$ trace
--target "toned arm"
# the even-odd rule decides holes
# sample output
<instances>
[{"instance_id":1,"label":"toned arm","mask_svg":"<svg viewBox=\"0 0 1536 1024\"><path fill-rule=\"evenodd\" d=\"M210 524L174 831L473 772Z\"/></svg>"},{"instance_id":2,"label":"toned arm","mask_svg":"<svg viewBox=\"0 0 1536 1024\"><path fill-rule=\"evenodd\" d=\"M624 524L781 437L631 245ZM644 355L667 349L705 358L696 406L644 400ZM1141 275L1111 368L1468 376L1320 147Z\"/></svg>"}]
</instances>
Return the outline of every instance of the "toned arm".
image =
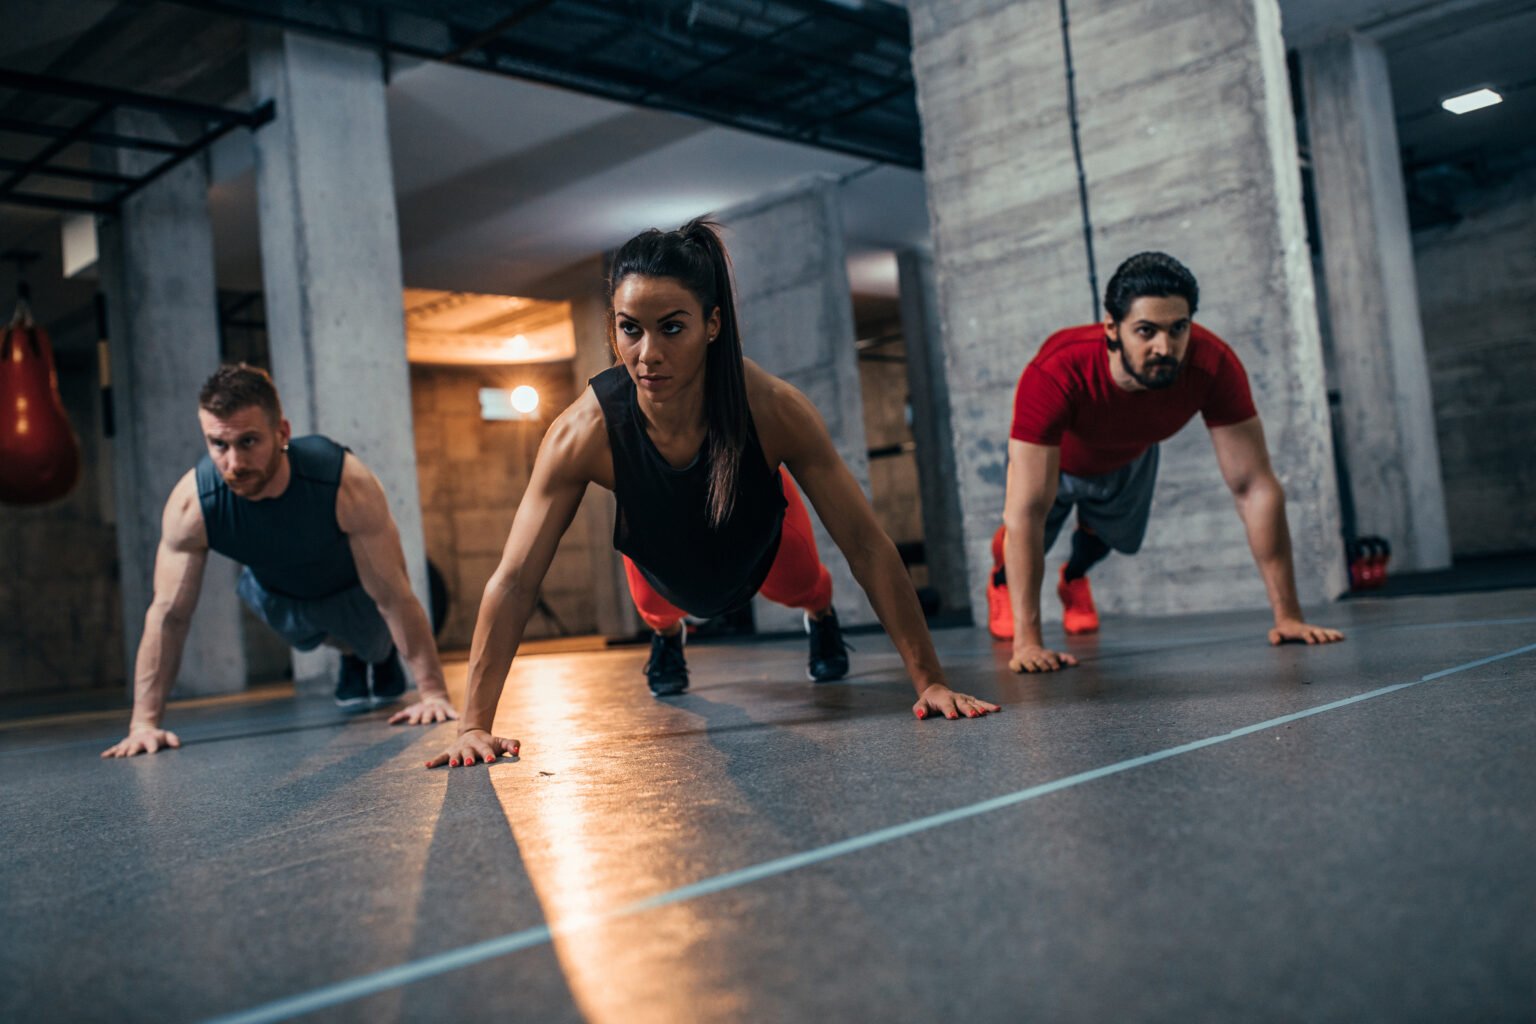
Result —
<instances>
[{"instance_id":1,"label":"toned arm","mask_svg":"<svg viewBox=\"0 0 1536 1024\"><path fill-rule=\"evenodd\" d=\"M1303 620L1296 589L1291 543L1286 515L1284 490L1272 469L1260 419L1256 416L1236 424L1211 428L1210 433L1220 470L1234 498L1240 518L1244 524L1253 557L1261 573L1276 624L1268 633L1271 645L1293 640L1313 644L1341 641L1344 635L1337 630L1310 625Z\"/></svg>"},{"instance_id":2,"label":"toned arm","mask_svg":"<svg viewBox=\"0 0 1536 1024\"><path fill-rule=\"evenodd\" d=\"M1042 643L1040 594L1045 562L1044 537L1046 519L1056 499L1059 480L1060 448L1010 439L1004 510L1005 537L1004 558L1015 633L1009 668L1015 672L1044 672L1078 664L1074 656L1048 649Z\"/></svg>"},{"instance_id":3,"label":"toned arm","mask_svg":"<svg viewBox=\"0 0 1536 1024\"><path fill-rule=\"evenodd\" d=\"M913 711L919 719L937 713L949 718L972 717L998 710L998 706L948 689L912 584L893 543L881 528L870 503L840 457L818 411L797 389L748 363L749 402L770 466L783 462L792 473L844 556L901 656L918 695Z\"/></svg>"},{"instance_id":4,"label":"toned arm","mask_svg":"<svg viewBox=\"0 0 1536 1024\"><path fill-rule=\"evenodd\" d=\"M597 482L611 487L612 471L601 410L590 388L552 424L540 446L527 488L518 506L501 559L484 590L471 648L466 706L457 739L450 748L426 763L427 768L494 762L502 754L517 754L520 741L496 736L490 732L507 675L560 540L574 518L589 483Z\"/></svg>"},{"instance_id":5,"label":"toned arm","mask_svg":"<svg viewBox=\"0 0 1536 1024\"><path fill-rule=\"evenodd\" d=\"M162 532L153 573L153 592L135 662L134 704L128 737L103 752L102 757L126 757L141 753L155 753L163 746L180 747L179 738L172 732L159 728L167 698L177 674L191 620L199 595L208 548L194 471L187 472L173 489L162 514Z\"/></svg>"},{"instance_id":6,"label":"toned arm","mask_svg":"<svg viewBox=\"0 0 1536 1024\"><path fill-rule=\"evenodd\" d=\"M411 588L399 534L380 481L359 459L350 452L345 455L337 501L337 523L346 535L363 588L376 605L421 691L421 700L394 714L390 723L429 724L458 717L452 708L428 617Z\"/></svg>"}]
</instances>

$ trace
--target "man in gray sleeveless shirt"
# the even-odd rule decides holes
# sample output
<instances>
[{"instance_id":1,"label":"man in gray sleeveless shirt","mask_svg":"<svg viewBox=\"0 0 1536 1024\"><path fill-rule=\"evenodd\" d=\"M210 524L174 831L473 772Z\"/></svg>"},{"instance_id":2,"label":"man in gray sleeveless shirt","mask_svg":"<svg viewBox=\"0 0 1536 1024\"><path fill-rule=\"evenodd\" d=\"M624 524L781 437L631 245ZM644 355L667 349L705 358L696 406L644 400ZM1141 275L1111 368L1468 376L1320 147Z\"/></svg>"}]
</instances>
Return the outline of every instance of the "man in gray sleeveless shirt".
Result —
<instances>
[{"instance_id":1,"label":"man in gray sleeveless shirt","mask_svg":"<svg viewBox=\"0 0 1536 1024\"><path fill-rule=\"evenodd\" d=\"M154 594L136 659L134 707L128 737L102 753L104 757L126 757L181 745L175 734L160 727L166 701L176 675L210 549L244 564L237 591L252 611L296 648L308 651L326 642L344 651L335 699L343 708L364 709L394 702L404 695L405 679L396 654L397 645L418 682L422 698L394 715L389 723L430 724L455 718L427 616L412 592L398 533L379 480L353 453L319 435L293 439L271 379L264 371L244 365L223 367L208 380L199 397L199 416L209 454L175 486L165 507L154 571Z\"/></svg>"}]
</instances>

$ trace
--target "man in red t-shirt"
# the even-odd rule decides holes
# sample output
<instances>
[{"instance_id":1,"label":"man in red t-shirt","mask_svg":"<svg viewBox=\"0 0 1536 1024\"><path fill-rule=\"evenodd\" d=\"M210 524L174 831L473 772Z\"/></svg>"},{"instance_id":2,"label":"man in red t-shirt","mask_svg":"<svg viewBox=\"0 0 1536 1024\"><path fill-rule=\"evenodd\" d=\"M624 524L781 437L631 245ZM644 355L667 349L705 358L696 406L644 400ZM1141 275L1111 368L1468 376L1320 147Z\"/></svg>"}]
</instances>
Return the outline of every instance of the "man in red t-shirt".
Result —
<instances>
[{"instance_id":1,"label":"man in red t-shirt","mask_svg":"<svg viewBox=\"0 0 1536 1024\"><path fill-rule=\"evenodd\" d=\"M1221 338L1192 322L1198 299L1198 285L1189 270L1167 254L1150 252L1131 257L1118 268L1106 287L1104 323L1066 329L1051 336L1023 372L1017 389L1010 443L1003 528L993 543L1002 563L989 586L991 630L1014 643L1009 667L1016 672L1052 671L1076 663L1075 657L1045 648L1040 626L1040 594L1045 555L1074 505L1078 514L1069 561L1063 566L1057 591L1064 605L1064 627L1069 634L1096 632L1099 622L1085 573L1112 550L1134 555L1145 534L1158 465L1158 445L1200 413L1210 431L1221 474L1235 498L1275 616L1269 642L1327 643L1343 639L1341 632L1304 623L1297 598L1283 491L1270 465L1262 429L1241 363Z\"/></svg>"}]
</instances>

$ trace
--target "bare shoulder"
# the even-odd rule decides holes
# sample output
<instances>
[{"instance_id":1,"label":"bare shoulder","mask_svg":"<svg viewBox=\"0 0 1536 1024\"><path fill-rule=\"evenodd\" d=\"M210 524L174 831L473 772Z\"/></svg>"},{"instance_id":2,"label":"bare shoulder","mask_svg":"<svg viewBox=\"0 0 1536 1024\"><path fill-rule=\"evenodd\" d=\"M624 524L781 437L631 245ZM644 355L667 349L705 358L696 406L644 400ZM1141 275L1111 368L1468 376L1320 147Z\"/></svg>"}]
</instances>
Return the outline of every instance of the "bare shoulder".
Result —
<instances>
[{"instance_id":1,"label":"bare shoulder","mask_svg":"<svg viewBox=\"0 0 1536 1024\"><path fill-rule=\"evenodd\" d=\"M168 499L162 518L162 540L175 551L193 552L207 549L206 529L200 504L195 470L189 470L174 486Z\"/></svg>"},{"instance_id":2,"label":"bare shoulder","mask_svg":"<svg viewBox=\"0 0 1536 1024\"><path fill-rule=\"evenodd\" d=\"M337 497L337 521L343 532L350 534L376 529L391 521L387 498L382 484L370 468L353 452L345 451Z\"/></svg>"},{"instance_id":3,"label":"bare shoulder","mask_svg":"<svg viewBox=\"0 0 1536 1024\"><path fill-rule=\"evenodd\" d=\"M750 360L744 360L748 404L767 459L771 466L794 459L829 437L821 414L806 396L790 383L769 373Z\"/></svg>"},{"instance_id":4,"label":"bare shoulder","mask_svg":"<svg viewBox=\"0 0 1536 1024\"><path fill-rule=\"evenodd\" d=\"M605 417L595 394L589 385L574 402L557 416L550 426L541 444L538 458L541 467L553 482L584 485L593 482L612 488L612 465Z\"/></svg>"}]
</instances>

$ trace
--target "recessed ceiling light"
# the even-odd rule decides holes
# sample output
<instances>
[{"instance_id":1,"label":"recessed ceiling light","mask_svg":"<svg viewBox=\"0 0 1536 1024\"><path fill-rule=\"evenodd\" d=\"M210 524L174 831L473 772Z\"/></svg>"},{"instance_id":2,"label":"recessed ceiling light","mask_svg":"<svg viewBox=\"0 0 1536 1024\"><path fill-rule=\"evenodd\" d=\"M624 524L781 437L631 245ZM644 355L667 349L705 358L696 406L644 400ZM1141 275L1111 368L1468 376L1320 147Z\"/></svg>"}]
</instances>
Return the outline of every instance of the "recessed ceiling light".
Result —
<instances>
[{"instance_id":1,"label":"recessed ceiling light","mask_svg":"<svg viewBox=\"0 0 1536 1024\"><path fill-rule=\"evenodd\" d=\"M1486 88L1481 88L1467 93L1448 98L1442 101L1442 107L1455 114L1463 114L1497 104L1502 102L1502 96L1493 90Z\"/></svg>"}]
</instances>

